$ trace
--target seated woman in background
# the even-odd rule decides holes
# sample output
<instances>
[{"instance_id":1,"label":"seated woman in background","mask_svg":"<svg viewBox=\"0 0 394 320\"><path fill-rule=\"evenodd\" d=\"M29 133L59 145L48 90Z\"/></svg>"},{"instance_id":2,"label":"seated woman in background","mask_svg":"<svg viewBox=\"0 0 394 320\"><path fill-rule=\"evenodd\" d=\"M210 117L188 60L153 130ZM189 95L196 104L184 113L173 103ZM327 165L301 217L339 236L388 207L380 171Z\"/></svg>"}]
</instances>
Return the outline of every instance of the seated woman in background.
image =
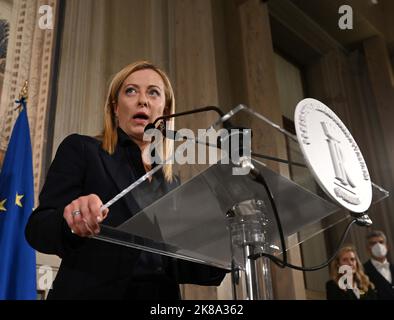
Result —
<instances>
[{"instance_id":1,"label":"seated woman in background","mask_svg":"<svg viewBox=\"0 0 394 320\"><path fill-rule=\"evenodd\" d=\"M376 298L375 286L364 272L363 267L354 248L350 246L341 248L336 258L332 262L330 266L330 279L326 284L327 300L355 300L359 299L364 300L375 300ZM350 266L352 274L349 274L350 270L349 268L347 273L345 266Z\"/></svg>"}]
</instances>

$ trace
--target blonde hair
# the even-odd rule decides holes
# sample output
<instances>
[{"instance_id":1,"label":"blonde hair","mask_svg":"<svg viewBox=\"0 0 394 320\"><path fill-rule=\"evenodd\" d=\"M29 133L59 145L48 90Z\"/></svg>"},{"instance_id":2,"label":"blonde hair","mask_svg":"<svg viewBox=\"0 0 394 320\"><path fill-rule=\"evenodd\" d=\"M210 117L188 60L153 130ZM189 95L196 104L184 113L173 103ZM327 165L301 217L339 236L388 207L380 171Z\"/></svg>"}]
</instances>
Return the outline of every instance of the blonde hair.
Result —
<instances>
[{"instance_id":1,"label":"blonde hair","mask_svg":"<svg viewBox=\"0 0 394 320\"><path fill-rule=\"evenodd\" d=\"M348 252L353 252L355 256L356 260L356 270L354 274L353 279L356 283L359 289L365 292L367 292L370 288L373 289L375 288L374 284L370 281L368 276L365 274L363 266L360 260L354 247L350 246L345 246L340 249L336 257L330 265L330 275L331 279L337 283L342 274L339 274L338 272L340 265L340 260L343 255Z\"/></svg>"},{"instance_id":2,"label":"blonde hair","mask_svg":"<svg viewBox=\"0 0 394 320\"><path fill-rule=\"evenodd\" d=\"M118 140L117 128L118 126L115 113L115 106L117 105L119 93L123 83L129 75L137 71L149 69L154 71L160 75L164 83L165 99L165 105L163 113L165 115L171 114L175 112L175 99L173 89L166 73L148 61L138 61L126 66L114 76L110 84L104 108L104 127L102 137L102 148L110 154L114 153ZM163 159L167 159L171 154L173 150L173 141L164 137L164 141ZM173 177L171 164L165 164L163 167L163 173L166 181L171 182ZM169 130L174 130L174 118L167 121L166 125Z\"/></svg>"}]
</instances>

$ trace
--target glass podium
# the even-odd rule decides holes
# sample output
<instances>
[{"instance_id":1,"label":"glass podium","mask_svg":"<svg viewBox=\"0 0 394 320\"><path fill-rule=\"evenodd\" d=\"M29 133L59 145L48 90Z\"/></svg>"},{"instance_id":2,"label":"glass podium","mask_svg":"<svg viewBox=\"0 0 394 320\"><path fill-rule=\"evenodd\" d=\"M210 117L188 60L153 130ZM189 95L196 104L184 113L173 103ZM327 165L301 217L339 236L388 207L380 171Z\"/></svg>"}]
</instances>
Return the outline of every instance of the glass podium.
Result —
<instances>
[{"instance_id":1,"label":"glass podium","mask_svg":"<svg viewBox=\"0 0 394 320\"><path fill-rule=\"evenodd\" d=\"M349 217L339 206L326 196L314 181L313 177L305 165L294 135L273 123L260 114L244 106L239 106L225 115L217 118L210 128L218 131L230 122L238 127L252 129L241 131L244 140L244 133L251 135L251 151L241 149L249 147L247 143L237 149L237 155L224 152L223 141L229 137L222 135L222 145L214 146L217 136L210 140L198 130L181 132L175 142L174 154L164 162L172 164L174 179L170 184L165 182L162 170L163 164L159 165L131 185L124 198L131 197L138 203L141 210L119 226L113 227L102 225L97 239L154 253L226 269L233 272L233 282L243 273L246 299L271 299L272 295L269 261L267 257L262 258L264 290L260 293L256 283L258 264L249 258L252 254L267 253L278 257L282 252L278 226L265 186L254 176L257 172L263 177L275 201L285 237L296 235L297 241L287 245L287 250L304 242ZM280 158L264 153L264 139L259 139L261 131L271 139L282 139L280 143L286 146L287 157ZM373 190L373 204L388 196L388 192L375 184ZM331 219L329 224L323 222L327 217ZM234 146L233 140L229 140L230 145Z\"/></svg>"}]
</instances>

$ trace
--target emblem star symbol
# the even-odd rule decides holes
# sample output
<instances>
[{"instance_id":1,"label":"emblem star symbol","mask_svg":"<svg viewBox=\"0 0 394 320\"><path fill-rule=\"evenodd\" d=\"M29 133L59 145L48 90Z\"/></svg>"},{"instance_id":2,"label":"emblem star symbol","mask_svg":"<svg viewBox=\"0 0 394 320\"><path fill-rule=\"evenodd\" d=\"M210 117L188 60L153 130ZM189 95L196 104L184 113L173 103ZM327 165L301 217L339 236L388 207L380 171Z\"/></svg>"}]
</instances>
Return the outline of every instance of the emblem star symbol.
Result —
<instances>
[{"instance_id":1,"label":"emblem star symbol","mask_svg":"<svg viewBox=\"0 0 394 320\"><path fill-rule=\"evenodd\" d=\"M21 200L24 196L25 195L20 195L17 193L16 195L15 204L20 207L23 207L21 201Z\"/></svg>"},{"instance_id":2,"label":"emblem star symbol","mask_svg":"<svg viewBox=\"0 0 394 320\"><path fill-rule=\"evenodd\" d=\"M0 211L6 211L6 208L4 207L5 203L7 200L8 199L3 199L5 200L0 201Z\"/></svg>"}]
</instances>

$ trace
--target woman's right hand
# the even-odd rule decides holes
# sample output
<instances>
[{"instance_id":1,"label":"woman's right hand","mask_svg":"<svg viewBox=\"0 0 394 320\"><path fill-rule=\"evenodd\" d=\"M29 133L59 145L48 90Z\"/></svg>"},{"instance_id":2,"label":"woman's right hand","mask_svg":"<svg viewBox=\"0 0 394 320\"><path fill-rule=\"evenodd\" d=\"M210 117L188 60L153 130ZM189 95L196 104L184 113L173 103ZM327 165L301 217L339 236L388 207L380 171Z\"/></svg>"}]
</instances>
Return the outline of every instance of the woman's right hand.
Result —
<instances>
[{"instance_id":1,"label":"woman's right hand","mask_svg":"<svg viewBox=\"0 0 394 320\"><path fill-rule=\"evenodd\" d=\"M83 196L73 201L68 205L64 208L63 216L72 232L77 235L81 237L91 237L100 233L100 223L106 218L109 211L108 208L101 212L102 201L96 194L90 194L92 195Z\"/></svg>"}]
</instances>

